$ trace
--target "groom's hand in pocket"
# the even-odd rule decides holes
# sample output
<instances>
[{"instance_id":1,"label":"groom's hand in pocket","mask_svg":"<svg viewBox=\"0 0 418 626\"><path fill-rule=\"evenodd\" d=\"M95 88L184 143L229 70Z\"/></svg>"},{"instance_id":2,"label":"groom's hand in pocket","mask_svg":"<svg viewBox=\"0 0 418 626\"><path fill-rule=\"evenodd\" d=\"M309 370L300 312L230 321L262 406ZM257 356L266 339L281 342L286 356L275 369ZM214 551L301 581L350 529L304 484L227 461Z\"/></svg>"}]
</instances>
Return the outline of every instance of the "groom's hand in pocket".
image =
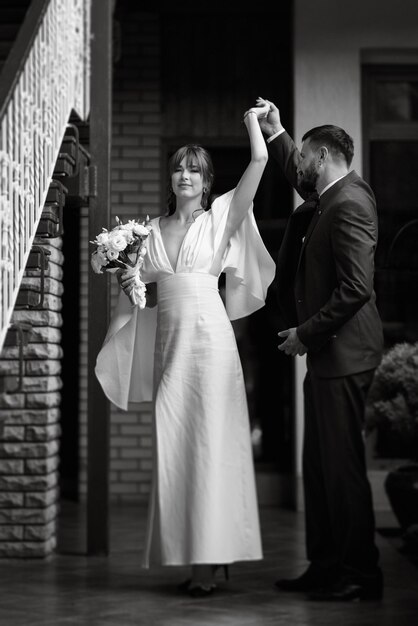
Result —
<instances>
[{"instance_id":1,"label":"groom's hand in pocket","mask_svg":"<svg viewBox=\"0 0 418 626\"><path fill-rule=\"evenodd\" d=\"M295 356L301 356L306 354L307 350L306 346L301 342L298 336L295 328L291 328L286 330L278 332L278 336L285 339L282 343L278 345L278 349L284 352L288 355Z\"/></svg>"}]
</instances>

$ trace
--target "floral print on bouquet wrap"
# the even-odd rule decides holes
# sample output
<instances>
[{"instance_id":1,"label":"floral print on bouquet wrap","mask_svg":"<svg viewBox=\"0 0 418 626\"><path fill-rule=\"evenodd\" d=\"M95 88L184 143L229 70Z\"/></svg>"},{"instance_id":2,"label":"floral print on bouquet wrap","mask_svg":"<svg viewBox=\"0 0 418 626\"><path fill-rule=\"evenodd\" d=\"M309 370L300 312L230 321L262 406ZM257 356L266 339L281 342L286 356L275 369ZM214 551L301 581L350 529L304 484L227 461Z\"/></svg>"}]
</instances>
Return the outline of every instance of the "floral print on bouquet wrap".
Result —
<instances>
[{"instance_id":1,"label":"floral print on bouquet wrap","mask_svg":"<svg viewBox=\"0 0 418 626\"><path fill-rule=\"evenodd\" d=\"M146 287L141 278L141 269L147 250L145 243L152 228L150 224L149 215L144 221L130 220L125 224L116 216L117 225L109 231L105 227L91 243L97 247L91 256L91 265L94 272L103 274L103 270L113 273L122 268L128 274L135 277L134 285L129 295L132 306L138 305L142 310L146 304Z\"/></svg>"}]
</instances>

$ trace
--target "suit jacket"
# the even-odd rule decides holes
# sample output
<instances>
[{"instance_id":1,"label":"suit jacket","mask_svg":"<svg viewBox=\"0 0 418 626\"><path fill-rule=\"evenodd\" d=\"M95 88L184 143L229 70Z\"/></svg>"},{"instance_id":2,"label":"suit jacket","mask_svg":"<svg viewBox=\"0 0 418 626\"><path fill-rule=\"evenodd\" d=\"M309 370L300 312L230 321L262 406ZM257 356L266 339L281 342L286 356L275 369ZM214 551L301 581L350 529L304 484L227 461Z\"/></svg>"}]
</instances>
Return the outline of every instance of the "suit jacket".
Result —
<instances>
[{"instance_id":1,"label":"suit jacket","mask_svg":"<svg viewBox=\"0 0 418 626\"><path fill-rule=\"evenodd\" d=\"M307 197L298 187L296 170L300 155L292 139L285 132L269 143L269 150L277 161L290 182L306 201L290 216L279 253L276 275L278 297L283 299L281 307L286 318L292 326L296 326L298 336L308 349L307 364L318 377L335 377L353 374L375 368L381 360L383 345L382 325L376 306L374 288L374 260L378 229L375 197L369 185L353 171L337 182L322 195L318 205L316 196ZM290 280L293 284L293 294L290 285Z\"/></svg>"}]
</instances>

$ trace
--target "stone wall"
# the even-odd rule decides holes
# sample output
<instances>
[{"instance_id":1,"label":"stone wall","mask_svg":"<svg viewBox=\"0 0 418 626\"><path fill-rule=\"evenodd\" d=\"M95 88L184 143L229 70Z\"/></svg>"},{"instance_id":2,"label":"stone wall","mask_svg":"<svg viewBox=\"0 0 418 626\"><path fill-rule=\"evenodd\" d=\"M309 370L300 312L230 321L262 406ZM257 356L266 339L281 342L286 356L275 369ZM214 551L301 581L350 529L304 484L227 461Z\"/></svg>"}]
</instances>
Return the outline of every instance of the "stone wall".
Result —
<instances>
[{"instance_id":1,"label":"stone wall","mask_svg":"<svg viewBox=\"0 0 418 626\"><path fill-rule=\"evenodd\" d=\"M27 344L24 348L23 381L19 391L19 347L15 345L4 346L0 358L0 557L45 557L54 550L56 542L56 522L59 495L58 478L60 426L60 401L62 349L60 345L62 321L61 317L62 273L63 256L61 251L62 239L58 237L53 239L36 238L34 243L50 251L48 266L45 275L45 293L42 306L38 309L15 309L11 324L26 323L31 325ZM32 285L38 289L40 281L38 269L26 269L21 287Z\"/></svg>"}]
</instances>

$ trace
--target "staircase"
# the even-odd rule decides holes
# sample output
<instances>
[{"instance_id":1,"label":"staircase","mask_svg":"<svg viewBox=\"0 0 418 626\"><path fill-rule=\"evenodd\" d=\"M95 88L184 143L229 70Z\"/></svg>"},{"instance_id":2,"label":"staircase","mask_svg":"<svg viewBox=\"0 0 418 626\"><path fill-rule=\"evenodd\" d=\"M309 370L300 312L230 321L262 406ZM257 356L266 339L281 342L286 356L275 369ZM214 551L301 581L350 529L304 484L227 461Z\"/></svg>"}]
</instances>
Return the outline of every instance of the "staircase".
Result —
<instances>
[{"instance_id":1,"label":"staircase","mask_svg":"<svg viewBox=\"0 0 418 626\"><path fill-rule=\"evenodd\" d=\"M17 36L31 2L31 0L2 0L0 7L0 81L1 79L2 69L6 62ZM28 324L12 323L5 338L5 345L19 346L20 363L23 359L23 347L27 345L29 333L32 325ZM5 386L4 379L0 378L0 391L4 391ZM22 372L19 372L19 380L21 381L23 377ZM30 265L32 254L30 254L28 265ZM20 304L18 295L16 307ZM35 267L39 268L41 267L38 263Z\"/></svg>"},{"instance_id":2,"label":"staircase","mask_svg":"<svg viewBox=\"0 0 418 626\"><path fill-rule=\"evenodd\" d=\"M91 0L2 0L0 8L0 258L0 354L4 343L18 295L25 268L42 214L70 116L76 114L80 120L87 120L89 107L89 82L90 18Z\"/></svg>"},{"instance_id":3,"label":"staircase","mask_svg":"<svg viewBox=\"0 0 418 626\"><path fill-rule=\"evenodd\" d=\"M79 131L74 121L87 122L89 114L90 70L90 13L92 0L0 0L0 358L0 558L23 558L48 556L56 545L56 519L59 495L59 452L61 431L60 410L62 381L60 376L62 355L61 341L63 277L63 207L85 202L88 193L89 153L81 144Z\"/></svg>"}]
</instances>

